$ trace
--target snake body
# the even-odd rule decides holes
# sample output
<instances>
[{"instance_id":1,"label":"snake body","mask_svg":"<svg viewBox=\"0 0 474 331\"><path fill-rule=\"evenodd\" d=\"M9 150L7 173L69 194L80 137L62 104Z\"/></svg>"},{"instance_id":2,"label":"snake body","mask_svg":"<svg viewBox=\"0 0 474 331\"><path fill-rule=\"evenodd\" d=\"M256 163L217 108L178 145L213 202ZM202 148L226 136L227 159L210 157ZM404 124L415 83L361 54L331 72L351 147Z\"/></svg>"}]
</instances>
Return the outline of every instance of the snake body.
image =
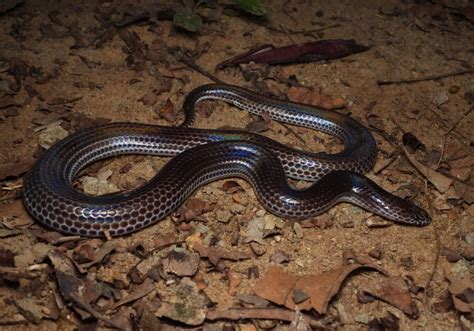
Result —
<instances>
[{"instance_id":1,"label":"snake body","mask_svg":"<svg viewBox=\"0 0 474 331\"><path fill-rule=\"evenodd\" d=\"M394 221L406 224L422 226L430 223L430 217L424 210L410 202L390 194L361 174L370 170L375 161L377 150L374 138L366 128L354 119L340 114L306 105L273 99L236 86L219 84L211 84L196 88L188 95L183 105L186 120L178 127L172 127L132 123L109 123L78 131L52 146L35 165L24 180L24 204L33 217L46 226L64 233L89 236L103 236L105 231L114 236L130 233L155 223L169 215L177 208L200 186L222 178L239 177L248 181L253 187L259 201L270 212L284 218L303 219L318 215L340 202L349 202ZM221 100L255 114L266 114L275 120L323 131L339 138L344 144L344 150L338 154L311 153L290 148L266 137L245 131L211 130L191 128L195 118L194 109L197 103L207 99ZM175 156L154 178L142 186L129 192L106 196L90 196L79 192L73 187L72 183L79 171L92 162L119 154L147 154L167 156ZM315 181L308 189L296 190L289 186L286 177Z\"/></svg>"}]
</instances>

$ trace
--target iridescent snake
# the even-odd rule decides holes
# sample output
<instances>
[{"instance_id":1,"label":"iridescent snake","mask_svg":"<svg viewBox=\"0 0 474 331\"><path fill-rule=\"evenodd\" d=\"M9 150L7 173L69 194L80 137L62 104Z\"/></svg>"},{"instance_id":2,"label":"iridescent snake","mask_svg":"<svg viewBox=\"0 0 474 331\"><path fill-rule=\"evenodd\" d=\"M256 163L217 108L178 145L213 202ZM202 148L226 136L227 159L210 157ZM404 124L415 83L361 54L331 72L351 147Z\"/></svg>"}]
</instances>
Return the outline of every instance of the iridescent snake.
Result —
<instances>
[{"instance_id":1,"label":"iridescent snake","mask_svg":"<svg viewBox=\"0 0 474 331\"><path fill-rule=\"evenodd\" d=\"M64 233L89 236L104 236L104 230L112 236L128 234L160 221L175 210L200 186L219 179L237 177L247 180L253 187L258 199L265 209L278 216L291 219L305 219L322 213L340 202L350 202L390 220L411 225L423 226L431 222L430 216L421 208L408 201L392 195L361 174L371 169L375 161L377 150L375 140L369 131L356 120L333 111L324 110L307 105L273 99L236 86L213 84L196 88L188 95L183 105L186 120L178 127L128 123L109 123L78 131L55 144L44 154L25 178L24 187L24 203L31 215L46 226ZM221 100L255 114L266 114L275 120L319 130L337 136L346 147L338 154L311 153L293 149L261 135L243 131L197 129L188 127L195 121L194 109L196 104L205 99ZM120 154L149 154L175 157L168 162L155 177L142 186L131 191L108 196L90 196L77 191L72 183L79 171L92 162ZM305 190L295 190L287 183L287 177L317 182Z\"/></svg>"}]
</instances>

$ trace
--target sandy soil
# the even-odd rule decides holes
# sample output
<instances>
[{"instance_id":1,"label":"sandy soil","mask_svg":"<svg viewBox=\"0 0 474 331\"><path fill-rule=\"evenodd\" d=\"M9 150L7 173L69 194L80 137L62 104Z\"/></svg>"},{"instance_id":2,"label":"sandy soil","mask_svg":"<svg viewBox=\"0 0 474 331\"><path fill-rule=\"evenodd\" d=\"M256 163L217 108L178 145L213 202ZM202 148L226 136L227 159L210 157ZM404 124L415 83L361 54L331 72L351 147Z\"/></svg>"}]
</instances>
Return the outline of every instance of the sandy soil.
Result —
<instances>
[{"instance_id":1,"label":"sandy soil","mask_svg":"<svg viewBox=\"0 0 474 331\"><path fill-rule=\"evenodd\" d=\"M22 175L51 141L83 127L107 120L176 125L183 116L179 111L183 99L193 88L212 81L171 55L169 49L176 47L190 49L196 64L226 82L273 94L285 99L289 88L287 81L290 76L316 93L346 100L348 107L342 110L372 128L380 151L375 169L367 175L387 190L399 195L408 195L429 211L434 224L421 228L393 225L370 227L367 222L385 222L377 217L348 204L337 206L314 222L308 222L301 232L293 222L285 222L277 234L263 239L263 254L259 255L243 239L243 234L250 221L265 214L247 182L237 181L244 191L230 194L221 189L226 180L210 184L195 193L194 198L210 206L206 212L191 220L168 219L132 235L115 239L116 250L80 277L107 283L123 297L133 292L135 284L128 273L141 259L131 248L139 244L148 252L153 252L167 235L183 242L201 230L204 244L250 253L252 258L241 261L224 261L213 267L204 257L199 260L199 272L205 293L214 304L223 309L236 304L235 294L251 294L257 279L247 277L249 268L256 267L262 278L277 252L284 252L290 260L281 264L286 271L301 275L319 274L341 266L343 252L352 251L360 260L374 263L392 275L411 280L420 290L409 293L419 313L413 318L390 304L377 300L362 304L359 293L369 284L384 277L369 271L357 272L346 280L324 316L317 317L330 329L374 329L373 320L393 316L399 329L440 330L468 329L470 322L456 307L439 308L449 286L448 277L472 279L473 234L472 179L472 158L458 166L455 162L472 157L474 116L472 110L474 83L472 73L411 83L379 85L377 80L412 79L469 69L473 61L473 9L468 10L464 1L339 1L317 1L263 2L269 12L267 20L222 15L216 22L205 22L201 31L193 35L176 29L170 21L151 19L130 24L113 31L111 39L99 39L106 30L99 29L98 13L136 13L137 9L158 10L154 1L92 1L82 4L72 1L27 1L0 16L0 76L2 103L13 101L13 106L0 108L0 163L11 168L11 176L2 181L0 214L4 230L0 244L2 255L13 256L14 265L9 265L7 257L0 257L3 267L21 268L40 264L45 269L33 278L14 277L0 286L0 325L13 329L70 329L92 327L104 328L104 322L81 321L80 315L63 303L54 272L57 268L46 256L44 246L72 253L80 244L98 248L104 243L97 239L65 244L49 242L39 235L48 231L32 221L23 209L20 200ZM216 64L259 44L283 45L332 38L355 39L358 43L371 46L369 51L332 61L267 67L247 65L215 71ZM148 156L127 156L101 162L89 168L84 175L92 176L109 171L107 181L120 190L136 187L153 176L166 160ZM332 137L292 126L293 133L273 121L263 134L287 144L309 150L334 151L341 147ZM199 108L196 126L201 128L244 127L256 118L222 103L209 102ZM414 155L421 163L453 180L449 191L441 192L407 160L402 149L401 135L412 132L426 147ZM94 307L111 319L131 327L129 314L138 316L140 327L147 329L142 307L130 302L115 310L102 310L103 306L118 298L108 297L94 302ZM166 292L182 281L182 275L160 276L155 281L156 291L143 298L147 303L166 299ZM144 60L128 48L116 30L126 30L136 34L151 55ZM204 329L212 330L231 325L242 330L264 329L263 322L220 320L216 322L204 321ZM40 318L17 303L26 298L47 310ZM174 124L161 117L160 111L169 99L178 115ZM145 95L167 86L152 105L142 101ZM28 72L21 77L21 87L15 90L15 71L26 67ZM234 273L241 281L235 292L229 291L229 280ZM164 259L175 246L164 246L155 253ZM161 319L162 329L173 328L173 320ZM85 45L78 45L71 31L80 34ZM290 324L277 322L274 329L291 329ZM256 79L246 80L244 72L256 72ZM139 69L129 66L132 59L144 65ZM29 95L26 85L33 87L39 96ZM218 221L230 209L230 220ZM52 316L50 303L55 302L56 315ZM472 193L463 195L459 184ZM45 137L45 130L53 135Z\"/></svg>"}]
</instances>

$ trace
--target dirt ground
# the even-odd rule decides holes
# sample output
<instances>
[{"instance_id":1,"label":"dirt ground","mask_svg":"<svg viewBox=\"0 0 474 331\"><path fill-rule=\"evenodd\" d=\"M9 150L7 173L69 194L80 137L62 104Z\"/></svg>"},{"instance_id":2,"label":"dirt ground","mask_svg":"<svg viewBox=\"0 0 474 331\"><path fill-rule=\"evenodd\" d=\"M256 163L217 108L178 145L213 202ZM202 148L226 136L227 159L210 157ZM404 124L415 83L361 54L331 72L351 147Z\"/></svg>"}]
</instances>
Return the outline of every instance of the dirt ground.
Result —
<instances>
[{"instance_id":1,"label":"dirt ground","mask_svg":"<svg viewBox=\"0 0 474 331\"><path fill-rule=\"evenodd\" d=\"M166 8L180 10L193 1L166 4L156 1L26 1L5 1L0 16L0 238L0 324L3 329L61 330L122 328L150 330L193 329L216 330L304 329L391 330L470 330L473 317L474 195L473 159L474 43L474 7L470 1L262 1L268 13L265 19L228 7L232 2L211 2L193 9L205 18L201 31L193 33L177 28L163 13ZM274 217L263 210L249 184L241 180L216 182L199 189L189 202L171 217L134 234L110 240L65 237L39 225L25 212L21 200L22 177L35 161L53 142L84 127L108 121L125 121L177 126L183 117L180 108L185 97L194 87L213 82L204 72L223 81L283 99L288 98L290 87L346 105L340 112L352 116L371 129L380 150L375 168L366 175L391 193L413 199L431 214L434 223L422 228L395 225L349 204L340 204L322 216L299 223ZM199 106L196 128L232 127L253 129L283 143L306 150L334 152L342 148L334 138L306 129L267 122L220 102L206 102ZM321 39L353 39L370 50L331 61L277 65L247 64L216 70L216 64L261 44L285 45ZM92 195L136 188L152 177L168 159L146 156L125 156L98 162L81 173L77 186ZM297 295L311 304L294 309L265 292L279 292L296 279L303 279L299 289L283 293L297 302ZM417 143L402 143L402 135L410 133L423 144L415 152L405 151ZM316 288L326 280L331 293L304 291L304 285ZM324 308L316 308L318 301L327 302ZM306 184L292 181L297 188Z\"/></svg>"}]
</instances>

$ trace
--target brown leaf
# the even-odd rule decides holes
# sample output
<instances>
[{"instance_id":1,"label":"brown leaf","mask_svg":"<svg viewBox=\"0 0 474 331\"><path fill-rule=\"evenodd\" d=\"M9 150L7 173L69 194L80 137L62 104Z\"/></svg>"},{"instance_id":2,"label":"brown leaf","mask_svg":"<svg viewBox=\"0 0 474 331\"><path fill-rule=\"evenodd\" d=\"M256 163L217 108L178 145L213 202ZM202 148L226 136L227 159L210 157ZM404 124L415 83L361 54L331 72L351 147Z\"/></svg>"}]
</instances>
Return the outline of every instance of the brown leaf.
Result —
<instances>
[{"instance_id":1,"label":"brown leaf","mask_svg":"<svg viewBox=\"0 0 474 331\"><path fill-rule=\"evenodd\" d=\"M232 180L228 180L227 182L226 180L222 186L222 190L228 194L233 194L239 192L243 192L244 190L239 184L238 182Z\"/></svg>"},{"instance_id":2,"label":"brown leaf","mask_svg":"<svg viewBox=\"0 0 474 331\"><path fill-rule=\"evenodd\" d=\"M364 285L364 291L375 297L392 305L403 311L403 312L411 317L416 317L419 312L411 298L409 291L406 284L403 279L397 276L386 278L378 282L371 282Z\"/></svg>"},{"instance_id":3,"label":"brown leaf","mask_svg":"<svg viewBox=\"0 0 474 331\"><path fill-rule=\"evenodd\" d=\"M240 284L241 284L242 280L241 274L235 271L231 270L230 269L227 273L228 283L228 294L231 296L235 296L236 292L237 294L237 289Z\"/></svg>"},{"instance_id":4,"label":"brown leaf","mask_svg":"<svg viewBox=\"0 0 474 331\"><path fill-rule=\"evenodd\" d=\"M332 297L338 292L341 285L350 273L361 268L367 268L384 273L384 271L373 265L368 265L352 264L329 271L319 275L298 276L287 273L280 267L273 266L269 267L265 276L260 279L254 287L254 292L259 296L280 305L284 305L291 309L309 310L313 308L320 314L325 314L327 311L328 304ZM309 299L297 304L294 301L292 293L296 290L300 291L308 295Z\"/></svg>"},{"instance_id":5,"label":"brown leaf","mask_svg":"<svg viewBox=\"0 0 474 331\"><path fill-rule=\"evenodd\" d=\"M405 147L403 148L405 155L412 165L425 177L434 185L439 192L443 193L447 191L453 182L453 180L447 177L436 171L431 169L417 161L414 156L407 151Z\"/></svg>"},{"instance_id":6,"label":"brown leaf","mask_svg":"<svg viewBox=\"0 0 474 331\"><path fill-rule=\"evenodd\" d=\"M336 109L341 108L346 106L346 102L342 99L329 96L325 95L321 95L314 92L308 88L304 87L300 87L292 86L289 90L287 95L290 100L295 102L313 105L316 106L327 109Z\"/></svg>"},{"instance_id":7,"label":"brown leaf","mask_svg":"<svg viewBox=\"0 0 474 331\"><path fill-rule=\"evenodd\" d=\"M177 116L177 112L173 104L170 99L166 99L168 100L160 107L155 110L155 111L159 117L164 119L169 122L172 123L176 120Z\"/></svg>"},{"instance_id":8,"label":"brown leaf","mask_svg":"<svg viewBox=\"0 0 474 331\"><path fill-rule=\"evenodd\" d=\"M81 303L87 305L96 300L101 295L95 282L86 278L82 279L78 278L76 274L75 268L71 261L63 254L53 250L49 250L48 256L53 265L61 294L66 301L71 302L75 302L79 300ZM80 313L83 318L86 318L90 315L81 309L75 309Z\"/></svg>"},{"instance_id":9,"label":"brown leaf","mask_svg":"<svg viewBox=\"0 0 474 331\"><path fill-rule=\"evenodd\" d=\"M151 279L146 279L144 283L140 285L136 288L132 292L122 299L114 304L114 305L109 309L114 310L119 307L130 302L132 302L145 296L149 293L153 291L155 289L155 285Z\"/></svg>"},{"instance_id":10,"label":"brown leaf","mask_svg":"<svg viewBox=\"0 0 474 331\"><path fill-rule=\"evenodd\" d=\"M215 247L208 247L203 245L198 241L192 243L192 248L199 253L200 256L208 258L211 263L215 265L222 259L237 261L243 260L251 258L251 255L237 250L225 250L221 248Z\"/></svg>"},{"instance_id":11,"label":"brown leaf","mask_svg":"<svg viewBox=\"0 0 474 331\"><path fill-rule=\"evenodd\" d=\"M78 246L74 249L73 256L74 260L78 263L85 263L93 261L96 257L95 250L90 244L84 244L79 246Z\"/></svg>"},{"instance_id":12,"label":"brown leaf","mask_svg":"<svg viewBox=\"0 0 474 331\"><path fill-rule=\"evenodd\" d=\"M245 128L246 130L252 132L259 133L264 132L268 130L268 126L266 122L264 121L253 121L249 123L245 126Z\"/></svg>"},{"instance_id":13,"label":"brown leaf","mask_svg":"<svg viewBox=\"0 0 474 331\"><path fill-rule=\"evenodd\" d=\"M447 277L450 284L448 289L451 294L452 299L455 307L459 312L464 313L472 313L474 310L473 291L474 287L474 283L469 275L464 277L457 277L455 276Z\"/></svg>"},{"instance_id":14,"label":"brown leaf","mask_svg":"<svg viewBox=\"0 0 474 331\"><path fill-rule=\"evenodd\" d=\"M179 217L178 218L179 221L189 221L194 219L204 213L210 210L210 206L205 202L202 200L195 198L191 198L187 200L186 204L179 209L178 212Z\"/></svg>"},{"instance_id":15,"label":"brown leaf","mask_svg":"<svg viewBox=\"0 0 474 331\"><path fill-rule=\"evenodd\" d=\"M287 273L284 269L278 266L270 266L267 270L266 274L255 284L254 289L254 293L260 297L275 303L279 305L283 305L286 301L288 296L296 283L299 279L299 277L295 275Z\"/></svg>"},{"instance_id":16,"label":"brown leaf","mask_svg":"<svg viewBox=\"0 0 474 331\"><path fill-rule=\"evenodd\" d=\"M149 92L151 93L146 94L139 99L139 101L143 103L146 106L150 106L154 105L157 101L158 100L158 96L153 92Z\"/></svg>"}]
</instances>

